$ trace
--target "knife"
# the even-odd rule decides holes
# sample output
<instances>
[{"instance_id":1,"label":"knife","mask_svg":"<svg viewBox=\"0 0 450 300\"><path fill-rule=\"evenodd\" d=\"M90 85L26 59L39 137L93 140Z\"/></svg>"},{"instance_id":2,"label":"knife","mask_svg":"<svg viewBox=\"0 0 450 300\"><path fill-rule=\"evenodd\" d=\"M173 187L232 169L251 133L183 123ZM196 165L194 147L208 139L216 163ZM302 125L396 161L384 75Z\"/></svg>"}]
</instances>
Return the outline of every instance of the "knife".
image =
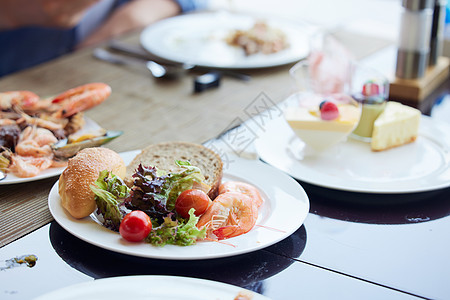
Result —
<instances>
[{"instance_id":1,"label":"knife","mask_svg":"<svg viewBox=\"0 0 450 300\"><path fill-rule=\"evenodd\" d=\"M129 65L136 65L145 66L151 73L155 78L170 77L174 77L181 74L188 70L180 66L175 66L163 65L151 60L146 60L139 58L128 57L123 55L115 54L101 48L95 48L93 52L93 56L101 60L116 64Z\"/></svg>"}]
</instances>

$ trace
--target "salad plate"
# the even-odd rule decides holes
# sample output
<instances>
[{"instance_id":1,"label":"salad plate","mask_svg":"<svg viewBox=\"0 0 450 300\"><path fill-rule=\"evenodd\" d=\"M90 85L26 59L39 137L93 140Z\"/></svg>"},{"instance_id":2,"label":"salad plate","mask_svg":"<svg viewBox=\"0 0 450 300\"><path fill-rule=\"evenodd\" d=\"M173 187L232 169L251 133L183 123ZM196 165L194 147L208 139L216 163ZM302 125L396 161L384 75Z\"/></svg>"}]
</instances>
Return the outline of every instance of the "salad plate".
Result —
<instances>
[{"instance_id":1,"label":"salad plate","mask_svg":"<svg viewBox=\"0 0 450 300\"><path fill-rule=\"evenodd\" d=\"M19 177L11 173L7 173L7 177L0 181L0 185L4 185L29 182L36 181L48 178L53 177L59 176L65 168L65 167L59 167L46 169L41 172L36 176L27 178ZM93 131L101 128L96 122L89 118L85 117L85 126L79 132L86 131Z\"/></svg>"},{"instance_id":2,"label":"salad plate","mask_svg":"<svg viewBox=\"0 0 450 300\"><path fill-rule=\"evenodd\" d=\"M314 156L303 156L299 155L304 144L294 133L282 116L271 120L255 142L256 151L262 160L301 181L321 187L344 191L380 194L407 194L432 191L445 188L450 186L450 128L448 124L436 121L427 116L421 116L418 138L415 142L384 151L376 152L371 151L370 144L350 138L334 147Z\"/></svg>"},{"instance_id":3,"label":"salad plate","mask_svg":"<svg viewBox=\"0 0 450 300\"><path fill-rule=\"evenodd\" d=\"M199 241L191 246L166 245L162 247L158 247L145 243L131 243L124 240L119 233L110 230L97 223L94 215L81 219L75 219L61 206L57 181L51 190L48 199L48 203L50 211L57 223L70 233L84 241L102 248L116 252L135 256L159 259L178 260L194 260L218 258L238 255L258 250L274 244L286 238L300 228L309 211L309 200L303 188L293 179L276 168L255 160L247 160L237 157L233 157L224 168L224 175L222 181L237 180L246 182L255 185L261 192L264 202L259 211L259 215L255 226L248 233L219 242L211 241ZM131 151L120 153L127 165L140 151Z\"/></svg>"},{"instance_id":4,"label":"salad plate","mask_svg":"<svg viewBox=\"0 0 450 300\"><path fill-rule=\"evenodd\" d=\"M261 300L268 300L270 299L262 295L240 287L219 282L202 279L176 276L154 276L144 275L142 276L128 276L105 278L68 286L35 298L35 300L52 300L99 299L111 300L118 299L140 299L153 300L166 299L205 300L213 299L217 300L234 299L239 295L247 295L246 299Z\"/></svg>"},{"instance_id":5,"label":"salad plate","mask_svg":"<svg viewBox=\"0 0 450 300\"><path fill-rule=\"evenodd\" d=\"M146 50L154 55L173 62L185 63L208 68L220 68L237 69L270 67L287 64L305 58L309 50L308 35L309 30L306 25L272 17L267 17L258 18L250 15L234 14L227 12L208 12L182 15L162 20L144 29L140 37L141 44ZM286 49L270 54L258 54L246 55L242 49L227 44L226 37L233 31L238 29L247 30L258 20L262 20L272 27L281 30L285 35L289 45Z\"/></svg>"}]
</instances>

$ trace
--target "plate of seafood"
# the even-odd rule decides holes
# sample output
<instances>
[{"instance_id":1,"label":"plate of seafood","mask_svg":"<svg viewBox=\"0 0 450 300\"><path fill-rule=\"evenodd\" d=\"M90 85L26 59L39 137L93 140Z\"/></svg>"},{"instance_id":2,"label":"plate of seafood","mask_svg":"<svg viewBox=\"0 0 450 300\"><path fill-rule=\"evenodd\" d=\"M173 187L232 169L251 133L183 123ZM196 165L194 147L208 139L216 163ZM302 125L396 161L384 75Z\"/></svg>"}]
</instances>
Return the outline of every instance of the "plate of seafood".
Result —
<instances>
[{"instance_id":1,"label":"plate of seafood","mask_svg":"<svg viewBox=\"0 0 450 300\"><path fill-rule=\"evenodd\" d=\"M239 14L234 14L227 12L210 12L178 16L166 19L153 24L142 31L141 36L141 44L148 52L167 60L211 68L227 68L231 69L260 68L282 65L297 61L305 57L308 53L309 46L308 39L308 33L309 29L306 25L272 17L264 17L260 18L249 15Z\"/></svg>"},{"instance_id":2,"label":"plate of seafood","mask_svg":"<svg viewBox=\"0 0 450 300\"><path fill-rule=\"evenodd\" d=\"M108 131L99 126L95 121L83 116L83 111L100 104L108 98L111 93L111 88L103 83L90 83L67 90L53 97L42 98L30 91L9 91L0 93L0 185L29 182L57 176L63 171L67 163L67 159L74 155L80 150L86 147L100 146L121 135L122 131Z\"/></svg>"},{"instance_id":3,"label":"plate of seafood","mask_svg":"<svg viewBox=\"0 0 450 300\"><path fill-rule=\"evenodd\" d=\"M38 297L34 300L44 299L49 300L55 299L62 300L95 298L96 299L125 299L131 297L135 299L185 299L187 300L192 299L201 300L214 299L218 300L225 299L239 299L270 300L267 297L255 292L236 286L220 282L196 278L183 277L181 276L137 275L135 276L123 276L94 280L65 287Z\"/></svg>"},{"instance_id":4,"label":"plate of seafood","mask_svg":"<svg viewBox=\"0 0 450 300\"><path fill-rule=\"evenodd\" d=\"M74 218L62 205L62 201L58 191L58 181L54 185L49 194L48 203L50 211L59 225L75 236L93 245L115 252L134 256L157 259L178 260L194 260L209 259L233 256L251 252L270 246L288 237L301 227L309 211L309 200L303 188L293 179L281 171L262 162L233 157L228 166L224 167L221 185L230 182L239 182L251 185L258 190L261 200L256 209L251 209L251 214L242 206L247 205L244 201L226 202L240 193L226 192L216 197L204 214L199 217L199 221L194 225L201 229L200 223L212 225L216 222L220 222L222 217L233 225L221 225L214 232L217 236L230 234L224 238L205 238L197 239L194 243L183 246L168 243L163 245L150 243L128 241L123 234L112 230L104 226L99 222L95 212L83 218ZM119 153L127 166L135 157L139 151ZM210 206L213 211L217 208L221 211L220 205L230 205L226 211L231 215L225 216L218 212L210 213ZM252 225L238 234L234 234L249 224ZM124 222L127 215L120 224ZM179 226L177 232L181 230Z\"/></svg>"}]
</instances>

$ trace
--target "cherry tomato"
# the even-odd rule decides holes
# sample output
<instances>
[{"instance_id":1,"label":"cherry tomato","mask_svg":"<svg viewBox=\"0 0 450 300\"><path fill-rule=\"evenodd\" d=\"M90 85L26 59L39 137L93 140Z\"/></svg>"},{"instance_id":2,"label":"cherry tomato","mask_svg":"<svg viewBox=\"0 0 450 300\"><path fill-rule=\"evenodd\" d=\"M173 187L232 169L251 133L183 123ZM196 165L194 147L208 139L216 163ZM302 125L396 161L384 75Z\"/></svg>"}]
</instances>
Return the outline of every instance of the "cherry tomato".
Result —
<instances>
[{"instance_id":1,"label":"cherry tomato","mask_svg":"<svg viewBox=\"0 0 450 300\"><path fill-rule=\"evenodd\" d=\"M189 189L191 190L186 190L181 193L178 197L176 201L175 208L176 212L183 218L190 218L188 213L191 208L195 208L195 215L198 216L202 215L206 210L211 202L211 200L206 193L201 190L195 189Z\"/></svg>"},{"instance_id":2,"label":"cherry tomato","mask_svg":"<svg viewBox=\"0 0 450 300\"><path fill-rule=\"evenodd\" d=\"M142 211L138 210L134 210L126 215L123 219L119 227L119 231L122 237L126 240L132 242L140 242L144 240L148 235L152 229L152 225L150 217Z\"/></svg>"}]
</instances>

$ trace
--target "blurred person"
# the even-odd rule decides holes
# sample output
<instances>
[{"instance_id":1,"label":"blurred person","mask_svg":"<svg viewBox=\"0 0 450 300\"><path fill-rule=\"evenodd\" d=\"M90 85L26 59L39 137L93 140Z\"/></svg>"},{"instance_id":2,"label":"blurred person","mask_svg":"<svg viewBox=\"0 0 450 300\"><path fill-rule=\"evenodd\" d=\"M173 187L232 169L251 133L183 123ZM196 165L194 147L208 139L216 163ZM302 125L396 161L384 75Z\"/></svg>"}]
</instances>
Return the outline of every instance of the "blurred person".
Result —
<instances>
[{"instance_id":1,"label":"blurred person","mask_svg":"<svg viewBox=\"0 0 450 300\"><path fill-rule=\"evenodd\" d=\"M142 28L159 20L189 11L204 8L207 0L0 0L0 77L10 73L24 69L52 59L76 49L95 44L124 33Z\"/></svg>"}]
</instances>

